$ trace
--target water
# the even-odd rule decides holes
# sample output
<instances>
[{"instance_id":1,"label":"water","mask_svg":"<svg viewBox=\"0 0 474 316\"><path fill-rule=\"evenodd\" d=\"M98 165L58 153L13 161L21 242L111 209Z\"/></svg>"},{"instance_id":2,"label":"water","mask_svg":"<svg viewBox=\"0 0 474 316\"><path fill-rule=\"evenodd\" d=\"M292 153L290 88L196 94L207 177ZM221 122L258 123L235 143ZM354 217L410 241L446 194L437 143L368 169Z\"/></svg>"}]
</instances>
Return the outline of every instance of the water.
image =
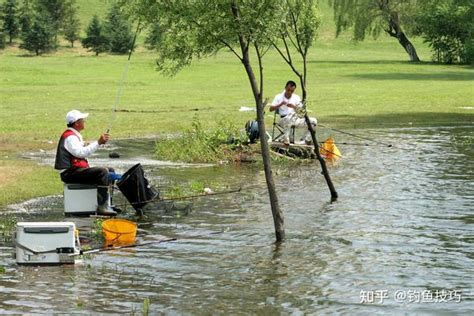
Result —
<instances>
[{"instance_id":1,"label":"water","mask_svg":"<svg viewBox=\"0 0 474 316\"><path fill-rule=\"evenodd\" d=\"M317 164L274 167L281 206L284 211L287 239L281 246L275 245L272 219L262 170L253 166L217 167L212 166L182 167L173 164L145 163L148 176L157 186L186 185L191 180L204 181L215 190L244 186L244 190L237 194L196 199L190 209L168 211L152 208L147 211L148 217L139 223L139 242L174 236L178 241L96 254L73 266L47 267L18 267L11 257L13 250L9 243L0 244L0 265L6 269L0 276L0 313L141 313L145 298L149 298L151 314L250 314L315 314L470 314L474 312L473 280L474 270L474 146L474 128L470 126L452 127L383 129L353 131L392 144L397 148L339 145L345 158L329 169L340 197L336 203L329 203L330 195ZM32 201L7 211L28 220L62 219L61 196ZM133 153L151 144L134 142L134 151L116 148L127 159L112 161L116 168L123 171L136 161L152 162L146 154L134 158ZM337 142L358 142L335 134ZM89 219L78 222L82 226L90 225Z\"/></svg>"}]
</instances>

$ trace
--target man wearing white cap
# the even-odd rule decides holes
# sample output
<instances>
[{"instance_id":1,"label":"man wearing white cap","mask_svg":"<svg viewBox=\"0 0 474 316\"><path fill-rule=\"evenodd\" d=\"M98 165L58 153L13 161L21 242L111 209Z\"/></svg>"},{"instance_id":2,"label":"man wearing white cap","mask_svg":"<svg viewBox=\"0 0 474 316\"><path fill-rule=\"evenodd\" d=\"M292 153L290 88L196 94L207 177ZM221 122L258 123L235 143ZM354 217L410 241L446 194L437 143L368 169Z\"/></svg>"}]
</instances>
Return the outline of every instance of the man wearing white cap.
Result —
<instances>
[{"instance_id":1,"label":"man wearing white cap","mask_svg":"<svg viewBox=\"0 0 474 316\"><path fill-rule=\"evenodd\" d=\"M61 170L61 180L66 183L72 183L91 184L98 185L98 214L107 215L116 215L116 212L111 209L109 199L108 187L110 183L109 176L109 170L104 167L90 167L87 158L97 150L99 146L105 144L109 139L109 134L107 133L101 135L98 140L86 146L80 133L85 127L85 123L84 119L88 117L89 113L82 113L77 110L72 110L66 114L67 129L62 134L58 144L55 162L55 169Z\"/></svg>"}]
</instances>

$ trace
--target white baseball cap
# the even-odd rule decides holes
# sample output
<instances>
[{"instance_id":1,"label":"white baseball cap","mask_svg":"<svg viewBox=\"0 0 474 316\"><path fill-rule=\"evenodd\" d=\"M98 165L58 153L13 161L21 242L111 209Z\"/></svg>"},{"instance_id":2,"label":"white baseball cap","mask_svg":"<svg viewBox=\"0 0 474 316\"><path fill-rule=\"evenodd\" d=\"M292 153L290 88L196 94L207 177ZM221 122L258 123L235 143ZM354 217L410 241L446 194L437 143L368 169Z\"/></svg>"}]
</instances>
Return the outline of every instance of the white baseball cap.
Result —
<instances>
[{"instance_id":1,"label":"white baseball cap","mask_svg":"<svg viewBox=\"0 0 474 316\"><path fill-rule=\"evenodd\" d=\"M88 117L89 113L81 113L80 111L76 110L72 110L66 114L66 120L67 124L70 124L75 122L79 120L79 119L83 119Z\"/></svg>"}]
</instances>

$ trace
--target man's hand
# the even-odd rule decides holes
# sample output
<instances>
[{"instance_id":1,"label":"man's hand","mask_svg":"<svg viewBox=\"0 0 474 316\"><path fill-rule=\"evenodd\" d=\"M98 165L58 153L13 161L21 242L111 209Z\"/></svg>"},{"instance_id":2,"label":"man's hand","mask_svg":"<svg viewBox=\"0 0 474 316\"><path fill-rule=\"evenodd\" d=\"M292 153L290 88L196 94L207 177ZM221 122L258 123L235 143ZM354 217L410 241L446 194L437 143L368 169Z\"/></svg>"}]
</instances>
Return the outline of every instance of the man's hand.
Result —
<instances>
[{"instance_id":1,"label":"man's hand","mask_svg":"<svg viewBox=\"0 0 474 316\"><path fill-rule=\"evenodd\" d=\"M286 100L282 100L284 101L280 102L279 107L283 106L284 105L288 105Z\"/></svg>"},{"instance_id":2,"label":"man's hand","mask_svg":"<svg viewBox=\"0 0 474 316\"><path fill-rule=\"evenodd\" d=\"M287 107L295 109L297 108L297 106L293 104L288 103L287 106Z\"/></svg>"},{"instance_id":3,"label":"man's hand","mask_svg":"<svg viewBox=\"0 0 474 316\"><path fill-rule=\"evenodd\" d=\"M109 140L109 134L107 133L103 133L105 134L102 134L98 140L99 145L102 145L108 142Z\"/></svg>"}]
</instances>

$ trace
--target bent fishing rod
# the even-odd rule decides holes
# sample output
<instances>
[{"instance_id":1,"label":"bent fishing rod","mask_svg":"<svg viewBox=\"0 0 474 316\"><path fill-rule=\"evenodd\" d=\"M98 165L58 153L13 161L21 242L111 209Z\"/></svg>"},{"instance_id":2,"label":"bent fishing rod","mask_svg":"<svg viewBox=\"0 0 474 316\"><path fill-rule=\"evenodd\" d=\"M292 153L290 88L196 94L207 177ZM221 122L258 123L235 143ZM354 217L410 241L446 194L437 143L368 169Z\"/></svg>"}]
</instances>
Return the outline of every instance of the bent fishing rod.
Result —
<instances>
[{"instance_id":1,"label":"bent fishing rod","mask_svg":"<svg viewBox=\"0 0 474 316\"><path fill-rule=\"evenodd\" d=\"M119 83L115 99L112 110L112 113L106 133L108 134L112 128L112 125L116 118L117 107L118 107L123 90L123 86L126 79L131 58L134 49L137 36L140 30L140 20L138 20L137 27L133 38L132 43L126 64L120 80Z\"/></svg>"}]
</instances>

